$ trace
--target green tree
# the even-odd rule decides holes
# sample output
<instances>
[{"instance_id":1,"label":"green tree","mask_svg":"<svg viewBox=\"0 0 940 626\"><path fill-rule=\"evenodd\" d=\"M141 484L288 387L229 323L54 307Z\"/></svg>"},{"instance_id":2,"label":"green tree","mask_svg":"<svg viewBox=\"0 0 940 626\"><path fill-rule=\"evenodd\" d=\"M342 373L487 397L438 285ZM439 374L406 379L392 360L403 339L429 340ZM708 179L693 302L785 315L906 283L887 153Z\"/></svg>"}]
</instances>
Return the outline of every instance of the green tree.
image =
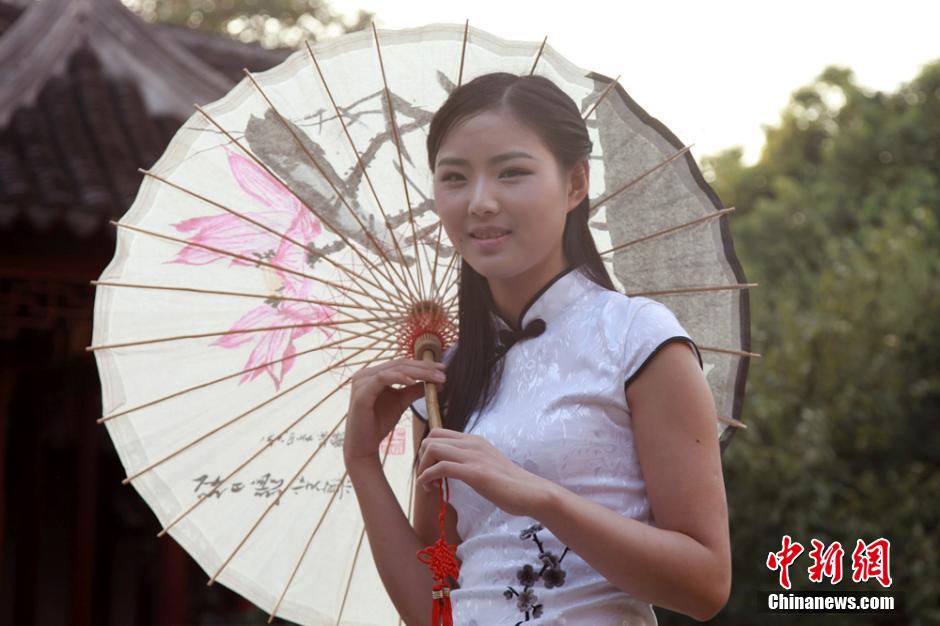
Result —
<instances>
[{"instance_id":1,"label":"green tree","mask_svg":"<svg viewBox=\"0 0 940 626\"><path fill-rule=\"evenodd\" d=\"M359 10L355 16L344 16L335 11L326 0L122 0L124 4L148 21L167 25L185 27L224 34L246 43L258 42L266 48L295 47L303 40L316 40L366 28L371 22L374 14Z\"/></svg>"},{"instance_id":2,"label":"green tree","mask_svg":"<svg viewBox=\"0 0 940 626\"><path fill-rule=\"evenodd\" d=\"M751 362L744 416L749 430L737 434L724 459L731 518L734 570L732 598L715 623L760 624L768 618L757 610L761 596L780 587L765 562L769 552L780 550L782 535L789 534L809 551L812 536L825 542L840 541L846 551L843 582L837 585L809 583L806 570L811 561L805 552L789 570L795 589L860 590L894 595L899 608L892 613L806 615L793 613L773 615L774 624L940 624L940 561L937 557L940 511L940 187L940 62L933 62L895 93L869 92L855 84L851 70L830 66L812 83L795 91L777 126L766 129L766 144L758 164L743 166L739 147L702 160L724 202L739 209L730 222L748 279L762 285L751 293L753 347L764 356ZM891 540L892 588L851 582L851 555L856 539L871 541L882 536ZM663 624L688 622L663 611Z\"/></svg>"}]
</instances>

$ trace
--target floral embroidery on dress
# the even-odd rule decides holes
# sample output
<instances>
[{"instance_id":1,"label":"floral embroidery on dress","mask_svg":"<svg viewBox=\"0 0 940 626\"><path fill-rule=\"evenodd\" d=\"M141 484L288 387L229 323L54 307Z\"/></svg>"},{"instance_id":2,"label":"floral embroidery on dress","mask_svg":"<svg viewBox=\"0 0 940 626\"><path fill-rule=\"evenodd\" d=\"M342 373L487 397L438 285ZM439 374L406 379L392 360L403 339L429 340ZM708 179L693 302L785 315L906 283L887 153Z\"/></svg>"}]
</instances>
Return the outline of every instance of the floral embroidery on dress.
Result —
<instances>
[{"instance_id":1,"label":"floral embroidery on dress","mask_svg":"<svg viewBox=\"0 0 940 626\"><path fill-rule=\"evenodd\" d=\"M543 612L543 605L539 602L533 588L539 579L543 581L546 589L563 586L565 581L566 573L561 567L561 563L570 548L566 547L560 557L552 552L546 551L538 537L537 533L545 528L540 523L536 523L521 531L519 537L522 540L532 539L538 549L538 562L535 567L530 564L524 564L516 573L517 580L523 587L520 592L510 585L503 594L508 601L516 597L518 609L525 614L525 619L517 622L514 626L518 626L530 620L540 618ZM538 570L534 569L540 566Z\"/></svg>"}]
</instances>

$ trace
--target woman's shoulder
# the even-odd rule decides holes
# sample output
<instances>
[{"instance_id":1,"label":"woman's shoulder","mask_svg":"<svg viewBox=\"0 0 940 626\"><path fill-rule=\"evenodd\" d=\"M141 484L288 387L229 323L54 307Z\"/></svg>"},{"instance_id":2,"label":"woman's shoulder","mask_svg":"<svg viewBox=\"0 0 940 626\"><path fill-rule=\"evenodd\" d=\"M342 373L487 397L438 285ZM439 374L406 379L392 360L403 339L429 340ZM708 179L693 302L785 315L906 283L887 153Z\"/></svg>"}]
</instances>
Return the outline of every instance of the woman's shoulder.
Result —
<instances>
[{"instance_id":1,"label":"woman's shoulder","mask_svg":"<svg viewBox=\"0 0 940 626\"><path fill-rule=\"evenodd\" d=\"M663 303L651 298L643 296L630 296L614 290L604 290L600 297L600 304L602 308L602 315L597 316L598 321L613 328L621 334L629 330L636 325L648 324L664 317L675 317L673 311Z\"/></svg>"},{"instance_id":2,"label":"woman's shoulder","mask_svg":"<svg viewBox=\"0 0 940 626\"><path fill-rule=\"evenodd\" d=\"M594 327L587 332L597 335L616 359L621 362L633 360L636 356L653 351L664 341L681 337L690 338L690 336L672 309L656 299L644 296L630 296L614 291L606 291L600 298L597 314L591 316Z\"/></svg>"}]
</instances>

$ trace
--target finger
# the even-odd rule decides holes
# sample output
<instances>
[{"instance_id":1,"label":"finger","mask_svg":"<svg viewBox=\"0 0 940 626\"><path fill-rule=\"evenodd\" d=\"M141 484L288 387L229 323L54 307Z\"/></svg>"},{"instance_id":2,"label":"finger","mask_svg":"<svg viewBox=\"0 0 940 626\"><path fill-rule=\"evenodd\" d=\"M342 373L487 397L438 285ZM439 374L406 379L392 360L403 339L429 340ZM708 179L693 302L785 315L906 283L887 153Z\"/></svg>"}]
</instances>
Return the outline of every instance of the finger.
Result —
<instances>
[{"instance_id":1,"label":"finger","mask_svg":"<svg viewBox=\"0 0 940 626\"><path fill-rule=\"evenodd\" d=\"M393 372L403 372L415 380L426 380L430 382L444 382L446 375L443 371L436 368L428 364L414 363L403 363L377 370L368 375L372 377Z\"/></svg>"},{"instance_id":2,"label":"finger","mask_svg":"<svg viewBox=\"0 0 940 626\"><path fill-rule=\"evenodd\" d=\"M439 362L403 357L379 364L368 369L379 370L404 366L410 366L427 367L428 369L437 371L446 368L446 364Z\"/></svg>"},{"instance_id":3,"label":"finger","mask_svg":"<svg viewBox=\"0 0 940 626\"><path fill-rule=\"evenodd\" d=\"M431 483L444 478L453 478L458 480L462 480L463 470L463 464L451 461L441 461L418 475L417 482L427 491L431 491Z\"/></svg>"},{"instance_id":4,"label":"finger","mask_svg":"<svg viewBox=\"0 0 940 626\"><path fill-rule=\"evenodd\" d=\"M464 462L470 459L466 451L461 448L439 441L428 445L426 438L422 443L419 449L419 455L420 459L417 470L418 474L422 471L438 462L449 461L453 461Z\"/></svg>"},{"instance_id":5,"label":"finger","mask_svg":"<svg viewBox=\"0 0 940 626\"><path fill-rule=\"evenodd\" d=\"M368 401L374 401L383 390L397 384L405 386L416 384L416 380L405 373L395 370L387 370L389 371L380 372L359 382L363 386L362 397Z\"/></svg>"},{"instance_id":6,"label":"finger","mask_svg":"<svg viewBox=\"0 0 940 626\"><path fill-rule=\"evenodd\" d=\"M443 428L432 429L428 436L448 440L456 445L470 443L479 436L441 427Z\"/></svg>"},{"instance_id":7,"label":"finger","mask_svg":"<svg viewBox=\"0 0 940 626\"><path fill-rule=\"evenodd\" d=\"M421 445L426 447L432 444L437 444L448 445L463 450L469 451L475 449L476 445L471 436L458 432L458 436L453 436L440 432L448 429L442 428L432 428L422 442Z\"/></svg>"},{"instance_id":8,"label":"finger","mask_svg":"<svg viewBox=\"0 0 940 626\"><path fill-rule=\"evenodd\" d=\"M414 384L421 381L441 383L447 378L440 372L432 372L418 368L406 367L401 368L391 369L376 373L373 378L382 381L388 381L393 380L397 382L403 380L408 384Z\"/></svg>"}]
</instances>

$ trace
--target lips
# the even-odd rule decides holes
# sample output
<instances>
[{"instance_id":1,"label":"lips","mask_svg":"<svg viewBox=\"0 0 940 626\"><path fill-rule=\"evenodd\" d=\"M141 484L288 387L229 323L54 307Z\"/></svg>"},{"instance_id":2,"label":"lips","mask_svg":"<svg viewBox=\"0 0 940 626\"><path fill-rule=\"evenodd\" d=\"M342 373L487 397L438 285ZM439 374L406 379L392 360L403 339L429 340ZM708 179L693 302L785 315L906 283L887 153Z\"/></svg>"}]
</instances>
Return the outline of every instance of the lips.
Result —
<instances>
[{"instance_id":1,"label":"lips","mask_svg":"<svg viewBox=\"0 0 940 626\"><path fill-rule=\"evenodd\" d=\"M472 238L479 239L495 239L510 232L508 229L506 229L495 227L481 227L470 230L470 235Z\"/></svg>"}]
</instances>

